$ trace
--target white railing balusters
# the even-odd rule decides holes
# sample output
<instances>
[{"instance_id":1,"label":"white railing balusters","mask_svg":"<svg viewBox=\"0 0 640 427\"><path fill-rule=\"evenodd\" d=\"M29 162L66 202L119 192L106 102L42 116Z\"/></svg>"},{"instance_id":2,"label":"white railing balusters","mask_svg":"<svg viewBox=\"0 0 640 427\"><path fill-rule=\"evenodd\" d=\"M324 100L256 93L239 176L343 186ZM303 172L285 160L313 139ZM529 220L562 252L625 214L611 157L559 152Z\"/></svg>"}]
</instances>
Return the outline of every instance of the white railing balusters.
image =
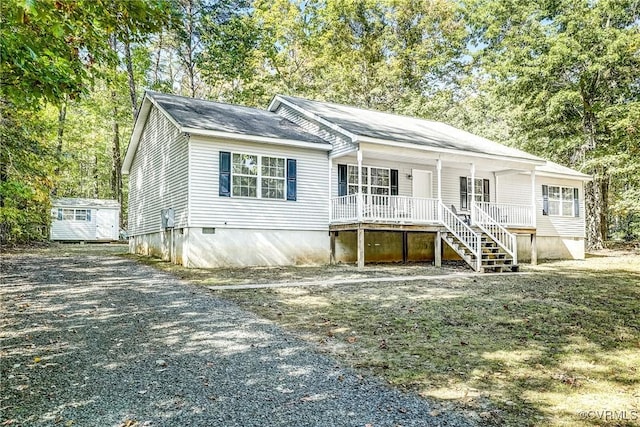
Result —
<instances>
[{"instance_id":1,"label":"white railing balusters","mask_svg":"<svg viewBox=\"0 0 640 427\"><path fill-rule=\"evenodd\" d=\"M534 223L532 216L532 207L529 205L525 205L502 203L476 202L477 207L485 213L495 221L503 225L513 226L532 227Z\"/></svg>"},{"instance_id":2,"label":"white railing balusters","mask_svg":"<svg viewBox=\"0 0 640 427\"><path fill-rule=\"evenodd\" d=\"M330 214L331 222L368 221L380 221L418 223L429 223L434 224L439 223L438 212L438 199L417 198L402 196L376 195L365 194L361 195L353 194L332 198Z\"/></svg>"}]
</instances>

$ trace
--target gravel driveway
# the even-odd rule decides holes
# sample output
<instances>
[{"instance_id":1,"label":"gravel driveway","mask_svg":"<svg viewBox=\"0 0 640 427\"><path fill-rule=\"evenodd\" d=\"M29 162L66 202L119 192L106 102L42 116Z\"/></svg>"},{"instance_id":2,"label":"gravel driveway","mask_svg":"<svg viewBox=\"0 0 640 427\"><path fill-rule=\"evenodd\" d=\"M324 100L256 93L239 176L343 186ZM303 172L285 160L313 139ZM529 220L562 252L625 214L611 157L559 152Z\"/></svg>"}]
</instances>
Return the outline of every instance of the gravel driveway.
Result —
<instances>
[{"instance_id":1,"label":"gravel driveway","mask_svg":"<svg viewBox=\"0 0 640 427\"><path fill-rule=\"evenodd\" d=\"M456 414L439 411L423 399L391 389L377 379L361 376L271 323L218 298L208 290L184 283L167 274L120 257L73 254L48 255L24 254L3 254L0 296L0 425L23 426L351 426L467 426L474 422Z\"/></svg>"}]
</instances>

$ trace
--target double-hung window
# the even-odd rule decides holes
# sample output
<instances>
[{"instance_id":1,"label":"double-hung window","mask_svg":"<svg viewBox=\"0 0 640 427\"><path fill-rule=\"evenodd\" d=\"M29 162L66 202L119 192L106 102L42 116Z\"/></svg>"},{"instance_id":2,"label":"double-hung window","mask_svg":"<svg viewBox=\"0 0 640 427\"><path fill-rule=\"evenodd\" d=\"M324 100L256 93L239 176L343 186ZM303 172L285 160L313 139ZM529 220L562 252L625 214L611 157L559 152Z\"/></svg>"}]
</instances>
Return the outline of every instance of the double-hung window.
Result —
<instances>
[{"instance_id":1,"label":"double-hung window","mask_svg":"<svg viewBox=\"0 0 640 427\"><path fill-rule=\"evenodd\" d=\"M362 166L362 190L363 194L388 195L391 193L391 176L390 169L386 168L370 167L366 167ZM358 190L358 167L355 165L348 165L347 183L348 189L348 194L355 194Z\"/></svg>"},{"instance_id":2,"label":"double-hung window","mask_svg":"<svg viewBox=\"0 0 640 427\"><path fill-rule=\"evenodd\" d=\"M490 202L490 184L489 179L475 178L473 185L474 185L473 189L475 202ZM472 193L472 182L471 177L460 177L460 209L465 210L470 210Z\"/></svg>"},{"instance_id":3,"label":"double-hung window","mask_svg":"<svg viewBox=\"0 0 640 427\"><path fill-rule=\"evenodd\" d=\"M220 196L288 200L296 200L296 160L272 156L262 156L257 154L220 152Z\"/></svg>"},{"instance_id":4,"label":"double-hung window","mask_svg":"<svg viewBox=\"0 0 640 427\"><path fill-rule=\"evenodd\" d=\"M571 187L554 186L548 185L542 185L543 201L543 215L558 216L579 216L579 210L578 189Z\"/></svg>"}]
</instances>

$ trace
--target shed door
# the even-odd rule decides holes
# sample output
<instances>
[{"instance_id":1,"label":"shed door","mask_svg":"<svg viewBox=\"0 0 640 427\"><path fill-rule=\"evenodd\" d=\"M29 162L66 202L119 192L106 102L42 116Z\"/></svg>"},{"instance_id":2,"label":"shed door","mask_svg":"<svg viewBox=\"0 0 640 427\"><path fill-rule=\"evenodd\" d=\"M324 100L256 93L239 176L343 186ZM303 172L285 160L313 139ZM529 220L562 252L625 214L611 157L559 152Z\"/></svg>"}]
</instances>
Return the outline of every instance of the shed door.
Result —
<instances>
[{"instance_id":1,"label":"shed door","mask_svg":"<svg viewBox=\"0 0 640 427\"><path fill-rule=\"evenodd\" d=\"M114 239L115 229L116 225L114 219L113 211L108 209L96 209L96 240L110 240Z\"/></svg>"}]
</instances>

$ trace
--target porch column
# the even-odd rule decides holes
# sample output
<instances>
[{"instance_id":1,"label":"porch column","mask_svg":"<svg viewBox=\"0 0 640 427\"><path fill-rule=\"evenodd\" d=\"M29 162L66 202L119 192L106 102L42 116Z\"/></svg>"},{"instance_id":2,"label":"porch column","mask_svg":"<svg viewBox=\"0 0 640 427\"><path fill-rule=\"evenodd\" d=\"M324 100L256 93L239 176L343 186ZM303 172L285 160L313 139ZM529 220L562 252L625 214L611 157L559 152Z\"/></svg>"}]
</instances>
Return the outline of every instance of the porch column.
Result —
<instances>
[{"instance_id":1,"label":"porch column","mask_svg":"<svg viewBox=\"0 0 640 427\"><path fill-rule=\"evenodd\" d=\"M437 196L440 204L442 204L442 188L441 181L442 163L440 158L439 157L436 161L437 177ZM438 219L441 223L442 221L442 211L439 205L438 207Z\"/></svg>"},{"instance_id":2,"label":"porch column","mask_svg":"<svg viewBox=\"0 0 640 427\"><path fill-rule=\"evenodd\" d=\"M535 170L532 170L530 174L531 180L531 201L532 207L531 205L532 213L532 227L536 228L536 218L537 214L536 201L536 179Z\"/></svg>"},{"instance_id":3,"label":"porch column","mask_svg":"<svg viewBox=\"0 0 640 427\"><path fill-rule=\"evenodd\" d=\"M328 190L329 212L329 217L330 223L333 222L333 218L334 212L333 214L332 192L332 167L333 163L331 157L329 157L328 174Z\"/></svg>"},{"instance_id":4,"label":"porch column","mask_svg":"<svg viewBox=\"0 0 640 427\"><path fill-rule=\"evenodd\" d=\"M437 177L437 196L440 201L442 201L442 191L441 180L442 164L441 159L437 159L436 161Z\"/></svg>"},{"instance_id":5,"label":"porch column","mask_svg":"<svg viewBox=\"0 0 640 427\"><path fill-rule=\"evenodd\" d=\"M474 224L476 220L475 217L474 209L473 208L475 201L475 163L471 162L471 199L469 208L471 212L471 224Z\"/></svg>"},{"instance_id":6,"label":"porch column","mask_svg":"<svg viewBox=\"0 0 640 427\"><path fill-rule=\"evenodd\" d=\"M442 265L442 240L441 231L437 231L436 236L434 248L434 254L435 258L434 259L434 263L436 267L441 267Z\"/></svg>"},{"instance_id":7,"label":"porch column","mask_svg":"<svg viewBox=\"0 0 640 427\"><path fill-rule=\"evenodd\" d=\"M362 159L363 155L361 150L359 146L357 153L358 184L357 189L357 214L358 222L362 222L363 201L362 192Z\"/></svg>"}]
</instances>

